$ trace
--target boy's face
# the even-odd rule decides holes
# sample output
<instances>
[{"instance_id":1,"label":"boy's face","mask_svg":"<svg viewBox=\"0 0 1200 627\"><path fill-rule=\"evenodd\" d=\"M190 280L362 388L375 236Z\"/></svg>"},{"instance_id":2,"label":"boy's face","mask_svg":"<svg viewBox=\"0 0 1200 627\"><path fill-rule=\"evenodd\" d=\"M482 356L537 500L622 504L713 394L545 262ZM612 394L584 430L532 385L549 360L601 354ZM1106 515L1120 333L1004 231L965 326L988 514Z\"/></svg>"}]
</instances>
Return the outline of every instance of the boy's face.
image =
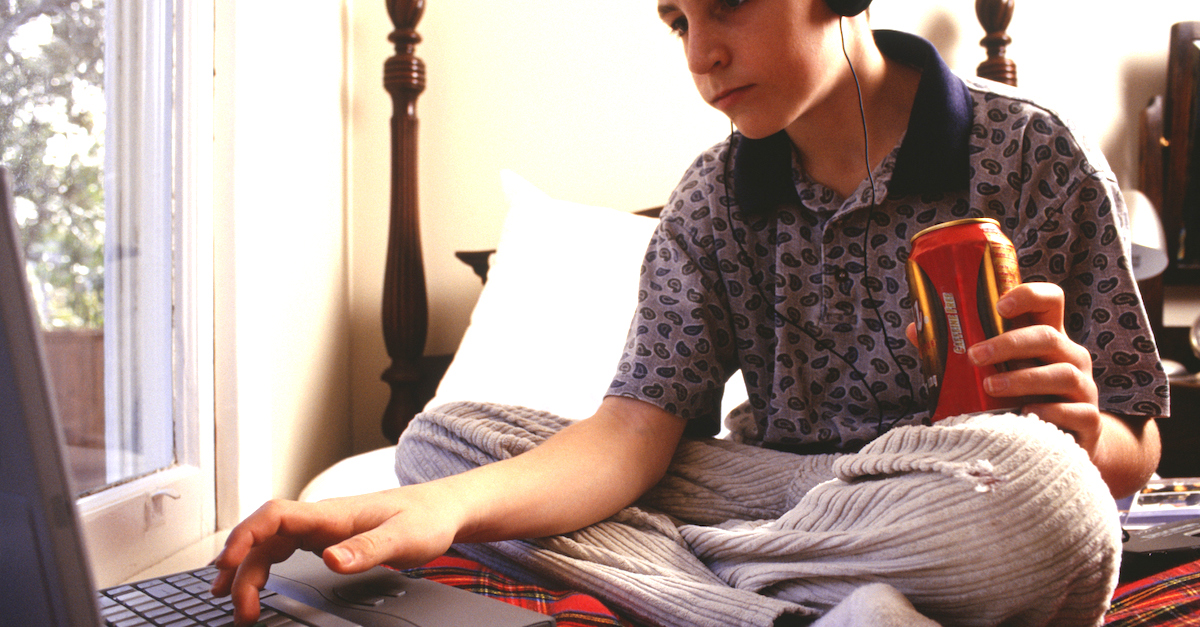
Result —
<instances>
[{"instance_id":1,"label":"boy's face","mask_svg":"<svg viewBox=\"0 0 1200 627\"><path fill-rule=\"evenodd\" d=\"M765 137L796 123L825 99L845 73L846 65L842 53L837 17L822 0L658 0L658 11L661 18L682 40L689 69L700 94L708 103L729 116L743 134L752 138Z\"/></svg>"}]
</instances>

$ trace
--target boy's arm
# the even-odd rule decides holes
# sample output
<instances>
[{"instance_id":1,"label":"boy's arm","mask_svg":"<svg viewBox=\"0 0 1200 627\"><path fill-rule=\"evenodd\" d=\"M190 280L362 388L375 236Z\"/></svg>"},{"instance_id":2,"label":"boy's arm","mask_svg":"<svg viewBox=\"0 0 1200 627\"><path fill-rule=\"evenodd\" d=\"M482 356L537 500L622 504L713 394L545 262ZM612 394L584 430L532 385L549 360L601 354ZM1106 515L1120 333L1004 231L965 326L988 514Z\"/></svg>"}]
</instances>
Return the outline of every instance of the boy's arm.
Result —
<instances>
[{"instance_id":1,"label":"boy's arm","mask_svg":"<svg viewBox=\"0 0 1200 627\"><path fill-rule=\"evenodd\" d=\"M569 426L535 448L519 456L436 481L360 496L309 504L272 500L234 528L215 564L221 571L213 586L214 594L233 594L238 624L251 624L258 615L258 590L264 586L272 564L282 561L297 549L320 553L331 570L344 573L359 572L382 563L400 567L419 566L445 552L453 542L481 542L564 534L605 519L636 500L663 476L683 433L685 421L649 403L618 397L607 397L593 417Z\"/></svg>"},{"instance_id":2,"label":"boy's arm","mask_svg":"<svg viewBox=\"0 0 1200 627\"><path fill-rule=\"evenodd\" d=\"M540 537L570 532L605 519L637 500L663 477L682 436L686 421L646 402L620 397L607 397L594 417L574 424L527 453L501 463L484 466L475 471L476 476L456 481L454 476L446 479L453 495L464 495L473 490L467 510L475 515L466 518L455 541L484 542L517 538Z\"/></svg>"},{"instance_id":3,"label":"boy's arm","mask_svg":"<svg viewBox=\"0 0 1200 627\"><path fill-rule=\"evenodd\" d=\"M1115 497L1120 498L1130 495L1144 487L1158 465L1161 453L1161 442L1156 423L1154 418L1116 416L1102 411L1103 428L1092 459Z\"/></svg>"}]
</instances>

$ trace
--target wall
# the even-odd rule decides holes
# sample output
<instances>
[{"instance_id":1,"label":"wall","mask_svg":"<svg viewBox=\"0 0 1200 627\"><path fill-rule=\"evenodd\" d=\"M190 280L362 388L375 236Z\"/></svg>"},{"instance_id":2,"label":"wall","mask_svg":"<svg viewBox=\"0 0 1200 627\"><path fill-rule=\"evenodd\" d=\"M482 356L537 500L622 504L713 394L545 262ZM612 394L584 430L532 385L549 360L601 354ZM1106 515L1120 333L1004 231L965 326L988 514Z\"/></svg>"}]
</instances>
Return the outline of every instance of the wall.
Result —
<instances>
[{"instance_id":1,"label":"wall","mask_svg":"<svg viewBox=\"0 0 1200 627\"><path fill-rule=\"evenodd\" d=\"M215 127L216 373L217 448L221 526L228 526L273 496L296 496L307 480L349 451L347 409L349 405L347 241L345 205L345 16L343 4L311 1L289 5L287 11L272 3L223 1L217 2Z\"/></svg>"},{"instance_id":2,"label":"wall","mask_svg":"<svg viewBox=\"0 0 1200 627\"><path fill-rule=\"evenodd\" d=\"M420 138L422 225L431 315L428 353L453 352L467 323L480 281L453 256L454 251L493 248L505 213L498 176L500 168L511 168L554 195L582 202L633 209L662 205L692 158L728 133L728 121L697 98L674 38L658 20L651 0L615 0L567 5L538 0L520 3L518 10L504 3L431 1L419 29L425 40L417 50L428 66L429 84L417 107L423 124ZM377 377L386 365L378 321L386 222L387 97L380 87L381 61L391 54L386 38L390 28L383 1L354 1L352 117L353 282L352 293L354 384L355 449L382 444L377 422L388 393Z\"/></svg>"},{"instance_id":3,"label":"wall","mask_svg":"<svg viewBox=\"0 0 1200 627\"><path fill-rule=\"evenodd\" d=\"M428 353L452 352L465 327L480 284L452 254L457 250L493 247L505 212L497 175L499 168L512 168L553 195L581 202L633 209L662 204L682 172L699 151L727 135L729 123L696 96L677 43L657 19L652 0L570 3L530 0L514 5L496 2L431 0L418 30L426 39L417 49L429 68L429 85L418 106L423 125L420 138L422 227L431 313ZM1165 53L1170 23L1200 18L1195 0L1156 0L1142 12L1111 0L1083 5L1064 0L1017 0L1009 56L1017 62L1021 85L1070 116L1102 147L1120 177L1133 183L1137 111L1165 84ZM391 29L382 0L353 0L350 175L352 261L350 290L353 438L355 451L383 444L377 422L388 393L378 377L386 365L378 319L386 220L388 99L381 86L381 63L391 52L386 38ZM978 42L982 35L970 0L878 0L872 10L873 25L919 33L935 42L953 68L969 75L985 55Z\"/></svg>"}]
</instances>

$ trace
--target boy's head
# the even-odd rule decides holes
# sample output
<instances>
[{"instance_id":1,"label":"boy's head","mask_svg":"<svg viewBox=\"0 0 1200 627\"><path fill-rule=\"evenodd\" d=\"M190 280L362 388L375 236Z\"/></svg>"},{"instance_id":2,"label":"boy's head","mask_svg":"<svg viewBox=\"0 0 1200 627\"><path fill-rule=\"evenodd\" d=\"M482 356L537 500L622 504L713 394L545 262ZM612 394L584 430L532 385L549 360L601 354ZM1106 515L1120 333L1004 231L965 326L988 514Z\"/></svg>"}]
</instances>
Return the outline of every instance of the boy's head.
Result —
<instances>
[{"instance_id":1,"label":"boy's head","mask_svg":"<svg viewBox=\"0 0 1200 627\"><path fill-rule=\"evenodd\" d=\"M743 134L752 138L765 137L788 127L823 106L856 111L852 73L846 58L842 21L855 23L848 28L850 55L859 59L866 46L873 46L864 14L872 0L658 0L658 15L682 41L686 62L702 99L729 117Z\"/></svg>"}]
</instances>

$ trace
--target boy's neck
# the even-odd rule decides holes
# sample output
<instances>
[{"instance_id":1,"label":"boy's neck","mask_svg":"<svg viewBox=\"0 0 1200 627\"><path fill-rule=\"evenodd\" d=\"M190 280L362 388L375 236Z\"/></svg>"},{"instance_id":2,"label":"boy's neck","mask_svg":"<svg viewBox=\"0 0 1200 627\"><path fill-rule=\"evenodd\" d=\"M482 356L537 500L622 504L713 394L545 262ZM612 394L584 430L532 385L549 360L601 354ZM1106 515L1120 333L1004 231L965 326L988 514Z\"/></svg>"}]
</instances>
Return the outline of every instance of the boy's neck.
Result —
<instances>
[{"instance_id":1,"label":"boy's neck","mask_svg":"<svg viewBox=\"0 0 1200 627\"><path fill-rule=\"evenodd\" d=\"M863 122L859 107L858 92L848 67L844 79L824 106L792 124L786 131L797 149L806 174L809 178L826 186L846 199L869 176L864 159ZM905 133L920 77L918 70L883 57L873 44L861 49L853 62L861 87L867 127L870 169L874 169L889 155Z\"/></svg>"}]
</instances>

